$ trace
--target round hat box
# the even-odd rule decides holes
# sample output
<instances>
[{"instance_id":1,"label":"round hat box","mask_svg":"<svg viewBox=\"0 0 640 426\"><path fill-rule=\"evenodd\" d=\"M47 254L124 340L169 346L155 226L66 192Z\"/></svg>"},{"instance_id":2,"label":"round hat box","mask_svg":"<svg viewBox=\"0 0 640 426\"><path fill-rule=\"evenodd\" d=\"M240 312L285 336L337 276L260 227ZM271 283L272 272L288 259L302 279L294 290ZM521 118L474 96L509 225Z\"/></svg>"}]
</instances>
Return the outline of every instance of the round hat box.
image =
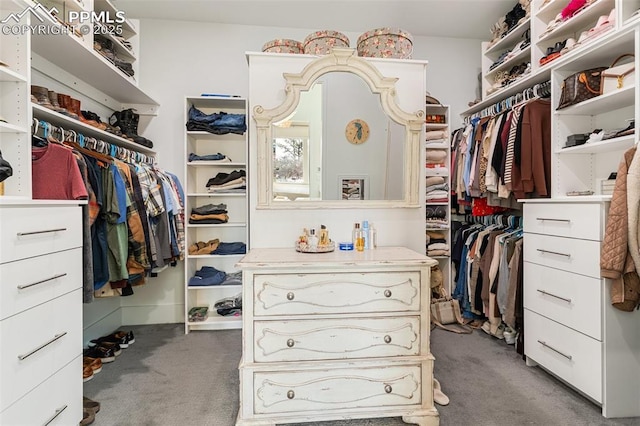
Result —
<instances>
[{"instance_id":1,"label":"round hat box","mask_svg":"<svg viewBox=\"0 0 640 426\"><path fill-rule=\"evenodd\" d=\"M336 47L341 48L348 48L350 44L349 38L345 35L337 31L329 30L323 30L314 32L308 35L303 42L304 52L305 54L320 55L328 54L332 48Z\"/></svg>"},{"instance_id":2,"label":"round hat box","mask_svg":"<svg viewBox=\"0 0 640 426\"><path fill-rule=\"evenodd\" d=\"M413 43L411 34L398 28L394 28L384 27L365 32L358 37L357 46L357 51L359 56L368 57L410 59L412 57Z\"/></svg>"},{"instance_id":3,"label":"round hat box","mask_svg":"<svg viewBox=\"0 0 640 426\"><path fill-rule=\"evenodd\" d=\"M277 53L281 53L300 54L304 52L303 44L299 41L290 39L275 39L265 43L262 48L262 52Z\"/></svg>"}]
</instances>

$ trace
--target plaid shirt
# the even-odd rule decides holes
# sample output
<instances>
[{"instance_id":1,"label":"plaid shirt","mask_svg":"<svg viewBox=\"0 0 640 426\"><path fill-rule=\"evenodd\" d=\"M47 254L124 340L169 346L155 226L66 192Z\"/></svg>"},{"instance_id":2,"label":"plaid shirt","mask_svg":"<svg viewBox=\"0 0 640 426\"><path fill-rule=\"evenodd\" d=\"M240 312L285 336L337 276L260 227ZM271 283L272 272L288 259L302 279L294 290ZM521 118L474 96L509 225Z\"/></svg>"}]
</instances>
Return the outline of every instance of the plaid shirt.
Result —
<instances>
[{"instance_id":1,"label":"plaid shirt","mask_svg":"<svg viewBox=\"0 0 640 426\"><path fill-rule=\"evenodd\" d=\"M145 209L150 217L155 217L163 213L165 210L164 204L160 192L161 188L155 173L149 165L145 164L139 164L137 168L137 175L139 179L145 205Z\"/></svg>"}]
</instances>

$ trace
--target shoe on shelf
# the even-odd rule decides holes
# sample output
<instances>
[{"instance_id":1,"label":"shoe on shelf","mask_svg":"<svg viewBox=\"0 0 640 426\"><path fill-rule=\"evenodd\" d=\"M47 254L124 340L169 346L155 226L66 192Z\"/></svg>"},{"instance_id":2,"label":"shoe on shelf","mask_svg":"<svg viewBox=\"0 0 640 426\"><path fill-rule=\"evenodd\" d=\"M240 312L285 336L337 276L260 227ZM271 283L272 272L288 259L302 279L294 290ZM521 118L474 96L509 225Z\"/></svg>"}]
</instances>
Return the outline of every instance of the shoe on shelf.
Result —
<instances>
[{"instance_id":1,"label":"shoe on shelf","mask_svg":"<svg viewBox=\"0 0 640 426\"><path fill-rule=\"evenodd\" d=\"M46 87L31 85L31 93L36 99L36 103L42 106L53 110L53 106L49 98L49 92Z\"/></svg>"},{"instance_id":2,"label":"shoe on shelf","mask_svg":"<svg viewBox=\"0 0 640 426\"><path fill-rule=\"evenodd\" d=\"M95 415L96 413L100 411L100 403L83 396L83 409L89 412L91 412Z\"/></svg>"},{"instance_id":3,"label":"shoe on shelf","mask_svg":"<svg viewBox=\"0 0 640 426\"><path fill-rule=\"evenodd\" d=\"M52 109L57 112L62 113L66 112L66 110L59 105L57 93L53 91L48 91L48 97L52 105Z\"/></svg>"}]
</instances>

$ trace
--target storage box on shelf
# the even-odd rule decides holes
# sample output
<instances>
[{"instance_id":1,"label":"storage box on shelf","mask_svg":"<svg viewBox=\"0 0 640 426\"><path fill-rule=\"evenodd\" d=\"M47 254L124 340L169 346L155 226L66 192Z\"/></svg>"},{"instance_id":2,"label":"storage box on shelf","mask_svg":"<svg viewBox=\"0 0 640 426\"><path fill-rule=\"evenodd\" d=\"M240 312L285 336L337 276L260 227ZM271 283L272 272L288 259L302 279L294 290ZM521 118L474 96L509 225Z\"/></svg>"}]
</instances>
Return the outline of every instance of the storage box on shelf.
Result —
<instances>
[{"instance_id":1,"label":"storage box on shelf","mask_svg":"<svg viewBox=\"0 0 640 426\"><path fill-rule=\"evenodd\" d=\"M555 165L552 172L552 197L565 197L569 191L592 191L596 194L600 194L599 182L615 172L625 150L633 146L637 138L635 133L615 136L617 130L621 131L631 126L636 120L638 113L636 109L637 87L636 77L626 79L623 87L557 111L564 78L582 70L603 66L608 68L620 54L637 52L635 43L637 30L628 29L620 31L606 43L594 45L578 55L571 61L554 68L552 74L552 161ZM566 142L569 135L582 134L589 134L600 128L606 139L591 137L598 140L591 140L584 144L566 148Z\"/></svg>"},{"instance_id":2,"label":"storage box on shelf","mask_svg":"<svg viewBox=\"0 0 640 426\"><path fill-rule=\"evenodd\" d=\"M244 171L246 176L248 147L247 134L215 134L204 131L185 131L185 152L186 170L185 185L187 194L186 213L188 219L191 209L209 204L225 204L229 222L217 224L186 224L186 246L217 239L221 242L243 242L248 246L248 200L246 192L242 193L207 192L207 182L219 173L231 173L235 171ZM235 263L244 255L234 255L188 254L186 258L185 273L185 332L192 330L242 328L242 316L219 316L213 304L223 298L236 296L242 292L242 285L189 286L189 280L204 266L210 266L227 273L236 272ZM186 98L185 107L185 123L188 119L189 109L193 106L206 115L221 112L246 115L247 101L241 98L207 97L195 96ZM189 321L188 312L192 307L208 306L208 317L202 321ZM225 161L191 160L189 154L195 154L200 157L219 153L225 156Z\"/></svg>"},{"instance_id":3,"label":"storage box on shelf","mask_svg":"<svg viewBox=\"0 0 640 426\"><path fill-rule=\"evenodd\" d=\"M450 173L448 173L451 162L449 115L449 106L432 104L425 104L425 110L427 121L425 125L426 132L435 131L442 131L446 135L441 142L426 141L425 148L427 151L434 150L437 152L446 152L446 157L444 161L445 166L445 170L426 168L426 176L432 176L437 175L443 177L446 184L450 189ZM445 235L446 242L449 246L448 254L436 255L430 254L427 246L425 253L429 256L437 260L443 275L445 291L450 295L452 290L451 281L451 264L450 260L451 246L450 217L451 204L450 191L447 191L446 202L426 200L425 204L427 208L432 207L441 207L446 209L446 227L436 229L427 222L426 231L435 231ZM428 118L434 116L432 120ZM443 121L439 123L433 121Z\"/></svg>"}]
</instances>

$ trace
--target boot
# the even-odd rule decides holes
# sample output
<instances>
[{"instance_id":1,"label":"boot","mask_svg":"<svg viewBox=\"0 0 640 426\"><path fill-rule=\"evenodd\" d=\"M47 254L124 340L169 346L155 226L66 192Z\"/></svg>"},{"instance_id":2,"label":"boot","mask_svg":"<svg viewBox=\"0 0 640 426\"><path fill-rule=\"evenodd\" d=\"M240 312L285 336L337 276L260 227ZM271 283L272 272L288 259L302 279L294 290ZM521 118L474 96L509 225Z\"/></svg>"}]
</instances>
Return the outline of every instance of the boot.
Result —
<instances>
[{"instance_id":1,"label":"boot","mask_svg":"<svg viewBox=\"0 0 640 426\"><path fill-rule=\"evenodd\" d=\"M66 113L64 114L74 119L78 119L78 115L77 114L73 112L71 104L71 98L69 95L61 94L58 93L58 100L61 107L65 109Z\"/></svg>"},{"instance_id":2,"label":"boot","mask_svg":"<svg viewBox=\"0 0 640 426\"><path fill-rule=\"evenodd\" d=\"M52 110L53 108L56 112L63 113L67 111L59 105L57 93L53 91L48 91L48 97L52 106Z\"/></svg>"},{"instance_id":3,"label":"boot","mask_svg":"<svg viewBox=\"0 0 640 426\"><path fill-rule=\"evenodd\" d=\"M72 98L70 98L69 104L71 108L71 112L78 117L77 118L77 119L86 124L96 127L97 123L94 121L85 119L81 113L81 104L80 100Z\"/></svg>"},{"instance_id":4,"label":"boot","mask_svg":"<svg viewBox=\"0 0 640 426\"><path fill-rule=\"evenodd\" d=\"M149 148L153 147L152 141L138 135L139 114L134 113L132 109L128 109L114 112L109 120L111 125L120 127L121 130L124 135L135 142Z\"/></svg>"},{"instance_id":5,"label":"boot","mask_svg":"<svg viewBox=\"0 0 640 426\"><path fill-rule=\"evenodd\" d=\"M31 94L36 97L38 104L42 106L53 110L53 106L49 98L48 89L45 87L31 85Z\"/></svg>"}]
</instances>

